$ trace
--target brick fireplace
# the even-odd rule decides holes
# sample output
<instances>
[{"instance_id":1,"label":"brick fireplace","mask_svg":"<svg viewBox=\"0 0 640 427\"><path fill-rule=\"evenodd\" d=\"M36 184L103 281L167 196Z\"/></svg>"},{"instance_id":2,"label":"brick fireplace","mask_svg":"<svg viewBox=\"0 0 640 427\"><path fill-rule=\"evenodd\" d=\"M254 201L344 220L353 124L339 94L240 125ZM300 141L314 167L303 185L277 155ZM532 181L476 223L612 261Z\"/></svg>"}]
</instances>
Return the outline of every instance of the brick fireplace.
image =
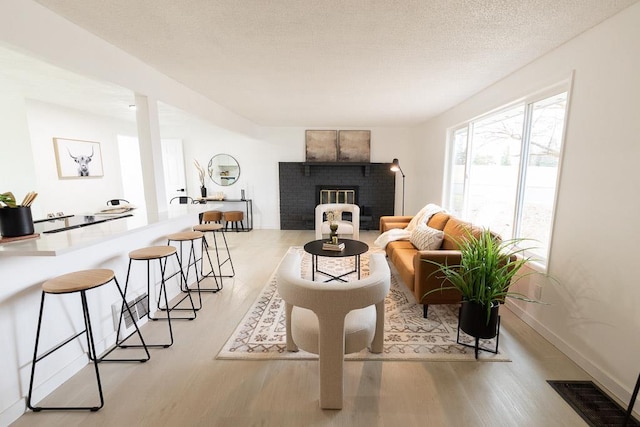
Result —
<instances>
[{"instance_id":1,"label":"brick fireplace","mask_svg":"<svg viewBox=\"0 0 640 427\"><path fill-rule=\"evenodd\" d=\"M320 202L321 192L339 197L354 197L361 210L361 229L377 229L380 215L393 215L395 187L395 174L389 170L390 163L313 163L279 162L280 204L280 229L285 230L314 230L314 218L315 206Z\"/></svg>"}]
</instances>

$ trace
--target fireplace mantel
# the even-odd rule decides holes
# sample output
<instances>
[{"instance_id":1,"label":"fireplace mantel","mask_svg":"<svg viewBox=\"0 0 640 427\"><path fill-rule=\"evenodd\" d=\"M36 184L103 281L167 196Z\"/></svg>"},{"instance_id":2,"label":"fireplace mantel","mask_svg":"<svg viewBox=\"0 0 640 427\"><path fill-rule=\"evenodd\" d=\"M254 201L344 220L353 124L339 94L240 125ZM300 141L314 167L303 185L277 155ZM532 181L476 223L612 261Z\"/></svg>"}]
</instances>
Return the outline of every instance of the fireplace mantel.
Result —
<instances>
[{"instance_id":1,"label":"fireplace mantel","mask_svg":"<svg viewBox=\"0 0 640 427\"><path fill-rule=\"evenodd\" d=\"M370 170L372 163L358 162L305 162L301 163L304 167L304 172L305 176L310 176L310 172L312 167L318 166L327 167L325 166L338 167L352 167L357 166L362 167L363 176L368 177L370 174Z\"/></svg>"}]
</instances>

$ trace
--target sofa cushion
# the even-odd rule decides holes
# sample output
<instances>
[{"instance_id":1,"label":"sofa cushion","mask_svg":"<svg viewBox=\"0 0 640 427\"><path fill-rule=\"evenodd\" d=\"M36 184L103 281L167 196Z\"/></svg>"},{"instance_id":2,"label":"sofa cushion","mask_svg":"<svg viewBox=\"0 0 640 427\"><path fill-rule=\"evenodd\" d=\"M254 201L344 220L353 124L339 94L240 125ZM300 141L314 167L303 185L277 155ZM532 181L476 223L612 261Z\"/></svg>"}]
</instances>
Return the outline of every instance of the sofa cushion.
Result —
<instances>
[{"instance_id":1,"label":"sofa cushion","mask_svg":"<svg viewBox=\"0 0 640 427\"><path fill-rule=\"evenodd\" d=\"M424 207L412 218L407 226L407 230L412 231L420 224L422 223L426 224L429 218L430 218L435 214L444 210L439 206L431 203Z\"/></svg>"},{"instance_id":2,"label":"sofa cushion","mask_svg":"<svg viewBox=\"0 0 640 427\"><path fill-rule=\"evenodd\" d=\"M388 254L392 253L394 250L403 249L410 249L415 251L417 250L413 244L408 240L396 240L398 241L393 241L388 243L386 248Z\"/></svg>"},{"instance_id":3,"label":"sofa cushion","mask_svg":"<svg viewBox=\"0 0 640 427\"><path fill-rule=\"evenodd\" d=\"M456 242L464 241L468 238L469 232L473 235L477 237L481 234L482 228L474 226L472 224L465 222L453 217L451 217L447 222L443 230L445 235L442 244L441 249L450 250L458 250L459 246Z\"/></svg>"},{"instance_id":4,"label":"sofa cushion","mask_svg":"<svg viewBox=\"0 0 640 427\"><path fill-rule=\"evenodd\" d=\"M417 252L417 251L410 242L406 241L410 248L406 247L396 247L392 252L389 257L391 261L397 270L402 280L409 289L413 291L414 287L414 277L415 273L414 264L414 258ZM394 243L401 243L399 242L391 242Z\"/></svg>"},{"instance_id":5,"label":"sofa cushion","mask_svg":"<svg viewBox=\"0 0 640 427\"><path fill-rule=\"evenodd\" d=\"M441 245L444 236L444 232L430 227L425 224L419 224L412 232L410 236L410 242L419 250L432 250L439 249Z\"/></svg>"},{"instance_id":6,"label":"sofa cushion","mask_svg":"<svg viewBox=\"0 0 640 427\"><path fill-rule=\"evenodd\" d=\"M428 226L435 229L439 230L443 230L450 217L450 215L446 213L442 212L440 212L435 214L431 217L427 223Z\"/></svg>"}]
</instances>

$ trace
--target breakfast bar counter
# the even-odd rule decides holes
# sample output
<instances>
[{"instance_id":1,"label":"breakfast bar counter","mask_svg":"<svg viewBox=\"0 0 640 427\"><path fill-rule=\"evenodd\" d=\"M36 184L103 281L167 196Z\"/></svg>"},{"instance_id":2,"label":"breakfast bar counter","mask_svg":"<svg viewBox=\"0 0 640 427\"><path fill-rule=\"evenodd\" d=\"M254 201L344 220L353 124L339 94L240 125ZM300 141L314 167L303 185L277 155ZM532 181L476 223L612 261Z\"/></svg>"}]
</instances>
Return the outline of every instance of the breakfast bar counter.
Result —
<instances>
[{"instance_id":1,"label":"breakfast bar counter","mask_svg":"<svg viewBox=\"0 0 640 427\"><path fill-rule=\"evenodd\" d=\"M40 234L36 238L0 244L0 336L3 340L0 355L0 376L2 383L0 390L0 425L8 425L25 411L25 394L28 389L42 283L51 278L71 272L89 269L112 269L118 281L123 285L127 276L128 253L141 247L167 245L167 235L192 229L199 221L199 214L212 206L203 205L173 205L164 213L149 213L136 209L130 216L56 232L47 232L36 224L35 232ZM88 363L83 345L65 347L66 355L62 360L55 358L47 361L39 375L40 381L34 385L33 399L35 403L70 378ZM93 326L96 349L99 354L115 342L114 306L120 308L119 296L112 286L94 289L88 296L95 322ZM61 342L83 327L83 319L73 295L59 297L44 313L44 322L54 326L46 336L48 342ZM132 270L127 298L146 292L146 268ZM170 299L180 293L179 283L172 283L167 292ZM150 289L149 302L155 301L157 293L154 286ZM175 261L167 265L168 271L175 271L179 267ZM152 272L153 283L159 283L158 273Z\"/></svg>"},{"instance_id":2,"label":"breakfast bar counter","mask_svg":"<svg viewBox=\"0 0 640 427\"><path fill-rule=\"evenodd\" d=\"M127 234L140 231L187 216L194 216L206 210L205 205L196 204L171 206L168 212L158 213L154 212L150 213L140 210L133 210L117 218L118 215L104 216L110 220L59 232L50 232L52 225L60 222L64 224L64 219L54 218L50 220L38 222L34 225L37 237L3 244L0 239L0 257L9 256L55 256L79 250L94 245L102 244ZM75 215L74 218L94 218L93 214ZM96 220L100 221L102 217L95 215Z\"/></svg>"}]
</instances>

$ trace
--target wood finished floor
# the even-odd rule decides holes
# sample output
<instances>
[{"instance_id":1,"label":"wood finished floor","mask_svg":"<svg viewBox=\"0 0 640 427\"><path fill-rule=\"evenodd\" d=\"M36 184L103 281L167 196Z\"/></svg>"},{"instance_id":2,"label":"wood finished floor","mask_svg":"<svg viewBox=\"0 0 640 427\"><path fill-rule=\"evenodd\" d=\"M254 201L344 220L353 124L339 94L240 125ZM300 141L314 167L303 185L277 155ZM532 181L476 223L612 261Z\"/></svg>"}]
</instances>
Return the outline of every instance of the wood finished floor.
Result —
<instances>
[{"instance_id":1,"label":"wood finished floor","mask_svg":"<svg viewBox=\"0 0 640 427\"><path fill-rule=\"evenodd\" d=\"M102 363L100 367L106 405L99 412L26 412L13 426L401 426L582 426L587 424L546 383L547 379L591 379L585 372L505 308L501 308L502 317L500 347L512 358L513 362L434 362L350 361L345 364L344 405L342 410L321 410L318 405L319 388L317 361L254 361L216 360L215 356L247 311L289 247L302 244L314 238L312 231L255 230L248 233L227 233L236 270L236 277L225 281L224 290L217 294L206 294L203 298L204 307L195 321L174 322L175 345L168 349L153 349L148 363ZM44 400L42 404L93 404L96 400L95 383L91 369L85 368ZM141 329L149 342L164 325L154 321ZM361 239L371 244L379 233L371 231L362 233Z\"/></svg>"}]
</instances>

